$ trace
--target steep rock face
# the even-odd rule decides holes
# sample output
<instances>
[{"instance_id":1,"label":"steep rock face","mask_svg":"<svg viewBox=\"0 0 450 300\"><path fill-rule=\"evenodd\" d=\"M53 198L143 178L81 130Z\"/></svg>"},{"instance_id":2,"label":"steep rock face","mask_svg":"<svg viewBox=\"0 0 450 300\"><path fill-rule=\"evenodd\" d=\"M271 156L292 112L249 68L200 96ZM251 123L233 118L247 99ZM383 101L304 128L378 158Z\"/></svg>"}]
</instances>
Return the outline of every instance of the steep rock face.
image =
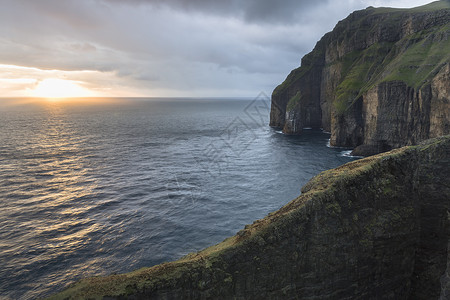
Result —
<instances>
[{"instance_id":1,"label":"steep rock face","mask_svg":"<svg viewBox=\"0 0 450 300\"><path fill-rule=\"evenodd\" d=\"M406 144L415 144L420 141L427 139L430 135L431 129L435 130L436 136L444 134L443 130L439 130L446 121L445 119L439 118L440 122L431 127L431 111L432 97L429 84L425 86L417 92L402 81L392 81L381 83L365 94L360 101L362 104L362 113L361 122L359 126L361 133L362 140L355 143L351 144L346 141L339 142L339 138L341 139L346 137L347 132L340 132L342 126L338 126L338 129L332 137L336 144L347 144L352 146L356 144L363 144L355 149L353 153L369 154L369 155L400 147ZM441 101L436 101L435 108L446 108ZM358 110L356 104L350 111ZM345 116L340 118L345 120Z\"/></svg>"},{"instance_id":2,"label":"steep rock face","mask_svg":"<svg viewBox=\"0 0 450 300\"><path fill-rule=\"evenodd\" d=\"M337 146L357 147L354 153L366 155L377 153L401 146L414 144L422 140L450 133L450 1L438 1L425 6L412 9L369 8L352 13L349 17L338 23L333 31L325 35L317 44L313 51L302 59L301 67L291 72L284 82L275 89L272 95L271 126L283 128L284 132L294 134L301 133L303 127L320 127L332 133L330 144Z\"/></svg>"},{"instance_id":3,"label":"steep rock face","mask_svg":"<svg viewBox=\"0 0 450 300\"><path fill-rule=\"evenodd\" d=\"M320 107L320 103L316 101L320 96L320 78L322 74L323 62L324 64L322 43L320 41L316 46L314 51L302 58L302 65L304 68L293 70L284 83L275 89L274 94L277 95L277 101L272 101L270 117L270 126L284 128L285 132L292 133L296 133L301 132L301 129L306 126L317 127L321 125L322 111ZM295 116L295 122L286 122L286 116L290 113L292 113L287 119L288 120ZM297 123L299 127L292 125Z\"/></svg>"},{"instance_id":4,"label":"steep rock face","mask_svg":"<svg viewBox=\"0 0 450 300\"><path fill-rule=\"evenodd\" d=\"M450 193L450 135L426 142L418 146L410 146L347 164L338 168L321 173L310 181L302 190L302 195L279 210L247 226L236 235L215 246L187 256L178 261L140 270L127 274L83 280L51 299L84 298L127 299L396 299L440 299L449 294L448 257Z\"/></svg>"}]
</instances>

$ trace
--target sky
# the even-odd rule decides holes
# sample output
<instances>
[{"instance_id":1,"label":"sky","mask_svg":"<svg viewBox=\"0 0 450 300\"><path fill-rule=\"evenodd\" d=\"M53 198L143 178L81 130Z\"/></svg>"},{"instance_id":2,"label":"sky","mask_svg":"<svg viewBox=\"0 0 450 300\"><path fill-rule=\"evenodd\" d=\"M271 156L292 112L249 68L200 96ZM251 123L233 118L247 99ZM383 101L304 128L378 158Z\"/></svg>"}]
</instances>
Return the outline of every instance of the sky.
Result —
<instances>
[{"instance_id":1,"label":"sky","mask_svg":"<svg viewBox=\"0 0 450 300\"><path fill-rule=\"evenodd\" d=\"M91 0L0 0L0 98L13 97L253 97L262 92L270 95L273 89L284 80L291 70L299 66L301 57L311 51L318 40L351 12L371 6L412 7L427 4L431 0L313 0Z\"/></svg>"}]
</instances>

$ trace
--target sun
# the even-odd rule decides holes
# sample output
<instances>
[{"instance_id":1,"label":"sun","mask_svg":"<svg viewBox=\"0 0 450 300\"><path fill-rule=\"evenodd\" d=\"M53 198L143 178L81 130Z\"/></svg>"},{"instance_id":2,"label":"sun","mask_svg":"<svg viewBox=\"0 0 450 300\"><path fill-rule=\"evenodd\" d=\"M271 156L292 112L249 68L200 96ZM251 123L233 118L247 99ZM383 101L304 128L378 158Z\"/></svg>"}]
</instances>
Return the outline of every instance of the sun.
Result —
<instances>
[{"instance_id":1,"label":"sun","mask_svg":"<svg viewBox=\"0 0 450 300\"><path fill-rule=\"evenodd\" d=\"M33 97L52 98L66 98L85 97L89 97L94 96L93 92L81 86L78 82L70 80L52 78L48 78L41 81L37 86L32 92Z\"/></svg>"}]
</instances>

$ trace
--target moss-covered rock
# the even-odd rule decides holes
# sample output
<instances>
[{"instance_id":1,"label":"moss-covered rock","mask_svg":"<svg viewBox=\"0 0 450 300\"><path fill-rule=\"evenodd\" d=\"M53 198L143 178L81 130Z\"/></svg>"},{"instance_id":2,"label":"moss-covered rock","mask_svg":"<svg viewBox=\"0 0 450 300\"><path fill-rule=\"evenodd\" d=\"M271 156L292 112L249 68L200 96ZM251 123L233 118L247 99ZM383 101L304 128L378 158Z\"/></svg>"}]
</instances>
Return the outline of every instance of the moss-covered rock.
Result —
<instances>
[{"instance_id":1,"label":"moss-covered rock","mask_svg":"<svg viewBox=\"0 0 450 300\"><path fill-rule=\"evenodd\" d=\"M275 89L272 95L271 126L283 128L284 132L294 134L300 133L303 127L320 127L332 133L330 144L337 146L358 147L354 153L358 155L370 155L406 145L411 145L426 139L450 133L450 1L437 1L425 6L409 9L376 8L370 7L364 10L357 11L338 23L332 32L326 34L317 44L313 51L303 58L301 66L291 72L284 82ZM299 91L303 97L301 103L293 108L291 101Z\"/></svg>"}]
</instances>

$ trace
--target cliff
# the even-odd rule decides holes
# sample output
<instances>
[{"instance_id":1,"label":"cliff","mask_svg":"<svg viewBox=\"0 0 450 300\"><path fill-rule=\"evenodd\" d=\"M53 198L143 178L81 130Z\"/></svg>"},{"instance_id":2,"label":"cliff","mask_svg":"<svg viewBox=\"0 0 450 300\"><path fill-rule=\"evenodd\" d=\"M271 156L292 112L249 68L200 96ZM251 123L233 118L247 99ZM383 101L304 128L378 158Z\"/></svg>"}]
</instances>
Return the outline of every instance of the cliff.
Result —
<instances>
[{"instance_id":1,"label":"cliff","mask_svg":"<svg viewBox=\"0 0 450 300\"><path fill-rule=\"evenodd\" d=\"M300 67L292 71L283 83L276 88L272 95L270 126L282 128L285 133L299 134L304 127L322 128L331 133L331 145L355 148L354 154L371 155L406 145L413 145L420 141L450 133L450 1L446 0L411 9L373 8L357 11L338 23L332 32L326 34L316 45L312 52L303 57Z\"/></svg>"},{"instance_id":2,"label":"cliff","mask_svg":"<svg viewBox=\"0 0 450 300\"><path fill-rule=\"evenodd\" d=\"M85 279L73 285L51 299L264 299L436 299L450 295L449 223L450 189L450 136L444 136L416 146L410 146L350 163L335 169L323 172L312 179L302 190L302 194L279 210L252 224L221 243L199 252L191 254L177 261L139 270L132 273Z\"/></svg>"}]
</instances>

